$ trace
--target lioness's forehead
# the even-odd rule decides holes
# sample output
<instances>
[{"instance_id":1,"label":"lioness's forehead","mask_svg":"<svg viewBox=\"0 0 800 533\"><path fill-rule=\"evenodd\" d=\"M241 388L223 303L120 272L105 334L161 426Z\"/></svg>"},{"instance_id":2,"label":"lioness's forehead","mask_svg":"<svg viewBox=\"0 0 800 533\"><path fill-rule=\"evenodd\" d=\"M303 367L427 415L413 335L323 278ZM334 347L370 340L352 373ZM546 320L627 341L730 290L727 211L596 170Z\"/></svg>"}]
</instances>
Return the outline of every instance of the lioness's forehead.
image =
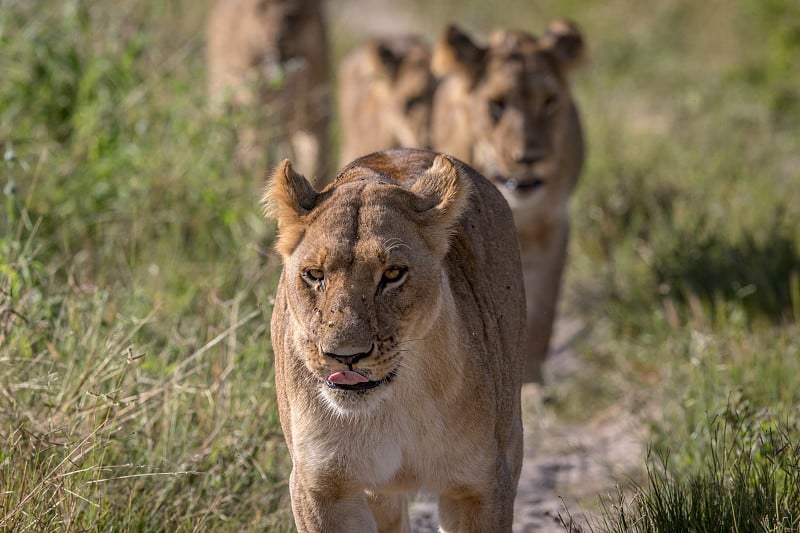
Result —
<instances>
[{"instance_id":1,"label":"lioness's forehead","mask_svg":"<svg viewBox=\"0 0 800 533\"><path fill-rule=\"evenodd\" d=\"M533 35L525 32L518 31L496 30L490 34L489 42L492 53L503 54L520 53L525 54L529 54L534 52L540 48L539 40Z\"/></svg>"},{"instance_id":2,"label":"lioness's forehead","mask_svg":"<svg viewBox=\"0 0 800 533\"><path fill-rule=\"evenodd\" d=\"M516 51L492 54L488 64L483 84L495 91L515 92L521 90L557 90L563 83L563 78L549 53L536 50L530 53L523 53Z\"/></svg>"},{"instance_id":3,"label":"lioness's forehead","mask_svg":"<svg viewBox=\"0 0 800 533\"><path fill-rule=\"evenodd\" d=\"M358 257L368 257L377 262L388 261L389 255L398 251L397 243L401 242L407 244L410 239L407 226L401 222L407 216L406 208L408 193L395 183L385 180L364 178L340 183L328 191L328 197L315 208L306 235L306 244L314 250L307 250L319 261L350 264Z\"/></svg>"},{"instance_id":4,"label":"lioness's forehead","mask_svg":"<svg viewBox=\"0 0 800 533\"><path fill-rule=\"evenodd\" d=\"M551 53L542 44L535 36L524 32L500 30L493 33L490 39L489 58L489 70L503 70L508 74L515 71L528 76L549 74L558 75L558 65Z\"/></svg>"}]
</instances>

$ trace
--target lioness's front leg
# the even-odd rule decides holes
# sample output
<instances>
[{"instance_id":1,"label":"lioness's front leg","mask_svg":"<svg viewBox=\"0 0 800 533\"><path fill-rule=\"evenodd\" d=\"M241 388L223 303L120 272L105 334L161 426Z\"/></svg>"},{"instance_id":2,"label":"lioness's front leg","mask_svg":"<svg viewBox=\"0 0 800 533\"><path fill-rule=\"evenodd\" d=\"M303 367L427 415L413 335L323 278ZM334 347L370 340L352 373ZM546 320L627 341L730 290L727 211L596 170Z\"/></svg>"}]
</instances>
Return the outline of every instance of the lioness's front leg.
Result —
<instances>
[{"instance_id":1,"label":"lioness's front leg","mask_svg":"<svg viewBox=\"0 0 800 533\"><path fill-rule=\"evenodd\" d=\"M406 495L385 495L374 493L367 493L367 498L377 524L379 533L411 533L410 522L408 514L408 499Z\"/></svg>"},{"instance_id":2,"label":"lioness's front leg","mask_svg":"<svg viewBox=\"0 0 800 533\"><path fill-rule=\"evenodd\" d=\"M485 532L508 533L512 532L513 512L513 507L516 490L516 481L507 468L503 468L498 472L495 487L481 487L488 492L482 492L473 488L460 487L440 495L439 503L440 531L444 533L481 533Z\"/></svg>"},{"instance_id":3,"label":"lioness's front leg","mask_svg":"<svg viewBox=\"0 0 800 533\"><path fill-rule=\"evenodd\" d=\"M290 489L293 512L298 533L349 533L354 532L377 533L378 529L367 502L366 494L362 491L349 491L333 484L321 486L317 488L308 486L302 482L301 476L293 469L290 479Z\"/></svg>"}]
</instances>

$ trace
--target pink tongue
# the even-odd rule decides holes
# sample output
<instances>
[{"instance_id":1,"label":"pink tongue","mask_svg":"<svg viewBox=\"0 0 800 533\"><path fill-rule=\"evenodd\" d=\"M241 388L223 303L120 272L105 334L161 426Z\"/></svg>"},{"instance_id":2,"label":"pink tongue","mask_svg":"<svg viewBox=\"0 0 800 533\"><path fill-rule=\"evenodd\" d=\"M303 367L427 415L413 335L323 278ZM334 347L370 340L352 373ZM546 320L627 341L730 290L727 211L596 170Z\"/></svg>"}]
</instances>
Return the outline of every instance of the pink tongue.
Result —
<instances>
[{"instance_id":1,"label":"pink tongue","mask_svg":"<svg viewBox=\"0 0 800 533\"><path fill-rule=\"evenodd\" d=\"M366 377L356 372L348 370L332 373L327 380L334 384L351 385L370 381Z\"/></svg>"}]
</instances>

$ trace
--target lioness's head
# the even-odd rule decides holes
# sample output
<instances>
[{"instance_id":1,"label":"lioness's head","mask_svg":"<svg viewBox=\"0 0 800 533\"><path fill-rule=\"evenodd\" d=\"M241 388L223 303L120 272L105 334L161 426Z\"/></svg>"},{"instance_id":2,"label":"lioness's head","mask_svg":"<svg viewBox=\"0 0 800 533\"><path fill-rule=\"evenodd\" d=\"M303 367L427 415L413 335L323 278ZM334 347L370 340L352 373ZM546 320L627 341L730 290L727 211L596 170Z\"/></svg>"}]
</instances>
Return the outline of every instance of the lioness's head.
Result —
<instances>
[{"instance_id":1,"label":"lioness's head","mask_svg":"<svg viewBox=\"0 0 800 533\"><path fill-rule=\"evenodd\" d=\"M289 317L293 364L304 366L308 379L298 386L314 388L339 414L363 413L390 396L400 381L422 379L424 360L415 354L414 343L427 336L450 293L442 264L448 250L450 234L467 203L470 183L462 178L456 164L445 156L408 161L399 174L393 161L378 154L357 160L343 170L334 182L319 193L284 160L276 170L264 198L269 213L278 220L278 235L275 246L284 260L280 288L285 300L284 316Z\"/></svg>"},{"instance_id":2,"label":"lioness's head","mask_svg":"<svg viewBox=\"0 0 800 533\"><path fill-rule=\"evenodd\" d=\"M389 109L381 109L382 116L391 121L395 137L396 146L421 147L429 147L429 135L430 113L435 85L435 81L430 69L431 54L428 45L419 37L412 35L398 36L372 39L367 45L373 58L377 79L383 79L385 85L377 89L387 92L384 103Z\"/></svg>"},{"instance_id":3,"label":"lioness's head","mask_svg":"<svg viewBox=\"0 0 800 533\"><path fill-rule=\"evenodd\" d=\"M562 187L565 161L571 157L564 154L573 148L577 117L568 85L568 73L580 63L584 52L583 39L575 24L565 21L551 23L546 34L539 38L522 31L496 31L490 37L487 45L480 45L456 26L448 26L434 52L433 69L436 74L450 80L450 86L436 96L433 129L433 145L436 150L448 152L470 163L495 183L514 206L510 196L540 194L549 187Z\"/></svg>"},{"instance_id":4,"label":"lioness's head","mask_svg":"<svg viewBox=\"0 0 800 533\"><path fill-rule=\"evenodd\" d=\"M309 30L320 13L322 0L241 0L239 17L243 17L240 31L248 34L254 60L262 61L265 56L267 60L278 61L287 61L304 53L303 43L306 38L304 33Z\"/></svg>"},{"instance_id":5,"label":"lioness's head","mask_svg":"<svg viewBox=\"0 0 800 533\"><path fill-rule=\"evenodd\" d=\"M348 163L358 156L379 150L397 147L427 148L430 144L429 132L432 101L435 88L435 79L430 69L431 49L421 37L414 35L398 35L370 39L351 51L339 65L339 89L338 93L343 135L340 158L343 163Z\"/></svg>"}]
</instances>

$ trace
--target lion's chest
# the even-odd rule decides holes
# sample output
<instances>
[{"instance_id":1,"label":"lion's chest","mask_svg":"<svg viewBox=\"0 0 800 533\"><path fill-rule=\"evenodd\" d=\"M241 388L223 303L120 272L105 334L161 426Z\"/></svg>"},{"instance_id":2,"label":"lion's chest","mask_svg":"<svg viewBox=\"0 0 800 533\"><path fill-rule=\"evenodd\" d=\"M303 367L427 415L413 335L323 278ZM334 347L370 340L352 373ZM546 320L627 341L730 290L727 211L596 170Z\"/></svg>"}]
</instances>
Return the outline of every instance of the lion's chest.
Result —
<instances>
[{"instance_id":1,"label":"lion's chest","mask_svg":"<svg viewBox=\"0 0 800 533\"><path fill-rule=\"evenodd\" d=\"M368 421L340 420L337 428L303 432L295 449L302 452L302 462L319 472L337 472L341 476L365 489L383 492L402 492L420 490L436 491L453 482L464 482L488 465L456 463L452 457L463 456L458 436L448 434L451 425L443 423L443 417L433 405L412 414L401 410L387 410ZM475 460L480 462L479 453Z\"/></svg>"}]
</instances>

